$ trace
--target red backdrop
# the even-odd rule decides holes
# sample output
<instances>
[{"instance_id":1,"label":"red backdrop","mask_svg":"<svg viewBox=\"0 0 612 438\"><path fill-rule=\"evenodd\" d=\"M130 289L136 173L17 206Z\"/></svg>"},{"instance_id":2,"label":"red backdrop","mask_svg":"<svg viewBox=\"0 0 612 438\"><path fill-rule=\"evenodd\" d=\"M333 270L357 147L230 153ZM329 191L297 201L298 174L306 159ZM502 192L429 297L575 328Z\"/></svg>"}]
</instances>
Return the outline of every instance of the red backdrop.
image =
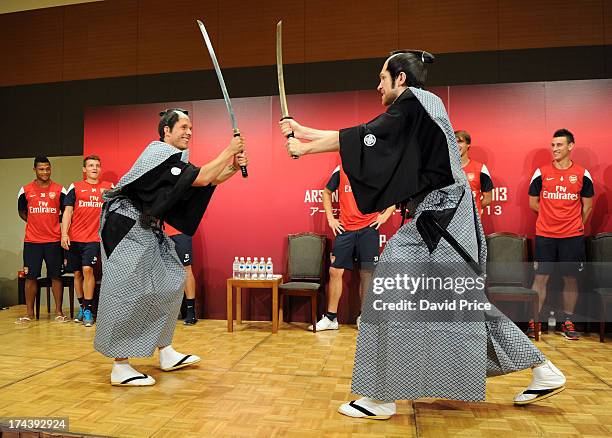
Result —
<instances>
[{"instance_id":1,"label":"red backdrop","mask_svg":"<svg viewBox=\"0 0 612 438\"><path fill-rule=\"evenodd\" d=\"M564 127L572 131L577 139L573 159L591 171L596 191L593 216L587 234L612 230L612 220L610 215L612 172L606 127L612 119L612 80L441 87L429 90L443 98L454 128L468 130L472 136L471 157L487 164L496 187L493 203L483 217L485 232L506 231L533 236L536 215L528 208L527 189L535 168L551 160L549 144L554 130ZM272 257L276 273L284 273L286 262L286 235L309 230L332 237L328 228L319 194L339 160L337 154L314 155L295 160L289 159L283 146L284 140L277 128L280 111L277 97L233 99L240 129L246 141L250 158L249 177L246 181L238 175L218 188L194 239L194 270L198 286L198 302L205 318L225 319L225 280L230 275L234 256ZM220 152L232 135L223 100L212 100L123 106L88 108L85 118L84 153L101 156L105 179L115 182L126 172L144 147L155 138L159 111L176 105L189 110L194 127L189 160L199 166ZM305 125L325 129L336 129L364 122L378 115L383 109L376 91L352 92L289 96L289 105L293 116ZM345 278L346 287L340 306L340 321L353 321L359 311L355 274L346 273ZM252 289L244 308L246 319L270 319L269 293ZM381 229L381 243L395 232L401 220L397 213ZM307 316L307 304L298 298L294 309L298 320Z\"/></svg>"}]
</instances>

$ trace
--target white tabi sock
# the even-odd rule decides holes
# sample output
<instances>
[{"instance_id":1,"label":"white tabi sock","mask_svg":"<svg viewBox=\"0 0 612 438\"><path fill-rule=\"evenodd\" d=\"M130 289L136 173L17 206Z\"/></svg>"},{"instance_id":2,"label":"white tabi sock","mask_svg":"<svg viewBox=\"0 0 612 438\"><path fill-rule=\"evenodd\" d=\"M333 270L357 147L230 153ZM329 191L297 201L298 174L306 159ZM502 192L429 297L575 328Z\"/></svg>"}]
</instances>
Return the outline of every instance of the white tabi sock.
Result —
<instances>
[{"instance_id":1,"label":"white tabi sock","mask_svg":"<svg viewBox=\"0 0 612 438\"><path fill-rule=\"evenodd\" d=\"M159 349L159 353L160 367L163 370L167 370L174 369L195 363L200 361L199 357L195 355L186 355L175 351L171 345L167 346Z\"/></svg>"}]
</instances>

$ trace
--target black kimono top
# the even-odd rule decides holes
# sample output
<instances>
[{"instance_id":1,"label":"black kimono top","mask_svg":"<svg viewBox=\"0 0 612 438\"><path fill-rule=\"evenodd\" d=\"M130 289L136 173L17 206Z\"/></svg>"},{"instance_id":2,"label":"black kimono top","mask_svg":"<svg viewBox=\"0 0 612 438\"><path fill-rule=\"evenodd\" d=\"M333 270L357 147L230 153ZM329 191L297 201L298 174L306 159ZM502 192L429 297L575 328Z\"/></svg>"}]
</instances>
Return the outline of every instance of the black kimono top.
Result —
<instances>
[{"instance_id":1,"label":"black kimono top","mask_svg":"<svg viewBox=\"0 0 612 438\"><path fill-rule=\"evenodd\" d=\"M193 187L192 184L198 176L200 168L181 160L182 152L174 147L161 142L153 142L147 148L128 173L122 178L117 187L117 194L129 198L133 205L143 214L167 223L185 234L192 236L195 232L209 203L216 186L210 184L203 187Z\"/></svg>"},{"instance_id":2,"label":"black kimono top","mask_svg":"<svg viewBox=\"0 0 612 438\"><path fill-rule=\"evenodd\" d=\"M425 194L433 190L447 186L454 182L451 170L447 138L441 129L432 119L410 89L406 89L386 111L368 123L341 130L339 136L342 165L349 179L358 208L365 214L383 210L392 205L404 202Z\"/></svg>"}]
</instances>

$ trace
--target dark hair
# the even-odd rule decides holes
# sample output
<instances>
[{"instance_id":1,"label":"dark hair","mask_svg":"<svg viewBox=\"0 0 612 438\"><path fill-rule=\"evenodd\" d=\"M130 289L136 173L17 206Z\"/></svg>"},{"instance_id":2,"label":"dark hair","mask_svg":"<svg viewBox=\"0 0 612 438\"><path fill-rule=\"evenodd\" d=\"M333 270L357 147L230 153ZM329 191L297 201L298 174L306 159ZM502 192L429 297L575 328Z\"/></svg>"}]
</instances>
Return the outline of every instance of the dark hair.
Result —
<instances>
[{"instance_id":1,"label":"dark hair","mask_svg":"<svg viewBox=\"0 0 612 438\"><path fill-rule=\"evenodd\" d=\"M558 137L566 137L568 143L574 143L574 136L569 130L562 128L564 129L559 129L554 132L553 137L553 138Z\"/></svg>"},{"instance_id":2,"label":"dark hair","mask_svg":"<svg viewBox=\"0 0 612 438\"><path fill-rule=\"evenodd\" d=\"M431 53L420 50L400 50L391 52L387 65L387 70L391 77L393 85L399 74L403 71L406 76L406 85L420 88L424 87L427 77L427 68L424 64L433 63L435 58Z\"/></svg>"},{"instance_id":3,"label":"dark hair","mask_svg":"<svg viewBox=\"0 0 612 438\"><path fill-rule=\"evenodd\" d=\"M463 139L469 146L471 143L471 136L468 131L462 130L458 130L454 132L455 136Z\"/></svg>"},{"instance_id":4,"label":"dark hair","mask_svg":"<svg viewBox=\"0 0 612 438\"><path fill-rule=\"evenodd\" d=\"M46 163L50 164L50 163L49 159L45 156L41 155L39 155L35 157L34 162L34 168L36 168L37 164L40 163Z\"/></svg>"},{"instance_id":5,"label":"dark hair","mask_svg":"<svg viewBox=\"0 0 612 438\"><path fill-rule=\"evenodd\" d=\"M179 112L181 112L188 116L188 111L180 108L172 108L158 113L161 118L158 125L158 132L160 137L160 141L164 142L164 127L167 126L172 130L172 129L175 124L179 119Z\"/></svg>"},{"instance_id":6,"label":"dark hair","mask_svg":"<svg viewBox=\"0 0 612 438\"><path fill-rule=\"evenodd\" d=\"M83 160L83 167L85 167L88 160L95 160L101 163L100 157L96 155L87 155Z\"/></svg>"}]
</instances>

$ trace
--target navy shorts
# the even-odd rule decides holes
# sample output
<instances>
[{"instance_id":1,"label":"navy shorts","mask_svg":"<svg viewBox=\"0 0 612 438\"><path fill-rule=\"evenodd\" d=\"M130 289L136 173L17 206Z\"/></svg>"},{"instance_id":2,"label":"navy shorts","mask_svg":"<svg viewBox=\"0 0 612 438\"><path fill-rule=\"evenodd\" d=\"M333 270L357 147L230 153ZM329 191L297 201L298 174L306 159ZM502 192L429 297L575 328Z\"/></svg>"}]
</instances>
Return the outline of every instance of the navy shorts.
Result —
<instances>
[{"instance_id":1,"label":"navy shorts","mask_svg":"<svg viewBox=\"0 0 612 438\"><path fill-rule=\"evenodd\" d=\"M65 252L66 260L66 270L69 272L82 271L82 267L89 266L93 268L99 263L100 257L100 242L71 242L69 250Z\"/></svg>"},{"instance_id":2,"label":"navy shorts","mask_svg":"<svg viewBox=\"0 0 612 438\"><path fill-rule=\"evenodd\" d=\"M379 231L373 227L366 227L361 229L352 231L346 231L336 236L333 246L332 254L335 258L331 265L335 268L352 270L354 261L359 261L360 265L360 269L373 269L378 260L379 254Z\"/></svg>"},{"instance_id":3,"label":"navy shorts","mask_svg":"<svg viewBox=\"0 0 612 438\"><path fill-rule=\"evenodd\" d=\"M585 259L585 251L584 236L579 236L564 238L554 238L539 236L535 236L535 251L536 273L541 274L548 275L555 271L555 264L559 269L556 270L565 275L575 275L583 270Z\"/></svg>"},{"instance_id":4,"label":"navy shorts","mask_svg":"<svg viewBox=\"0 0 612 438\"><path fill-rule=\"evenodd\" d=\"M184 234L180 234L169 237L175 242L175 249L177 253L179 258L184 266L191 266L192 262L192 237Z\"/></svg>"},{"instance_id":5,"label":"navy shorts","mask_svg":"<svg viewBox=\"0 0 612 438\"><path fill-rule=\"evenodd\" d=\"M28 279L35 279L41 276L42 263L44 259L48 277L55 278L60 277L63 273L63 254L60 242L42 243L38 243L24 242L23 256L25 277Z\"/></svg>"}]
</instances>

